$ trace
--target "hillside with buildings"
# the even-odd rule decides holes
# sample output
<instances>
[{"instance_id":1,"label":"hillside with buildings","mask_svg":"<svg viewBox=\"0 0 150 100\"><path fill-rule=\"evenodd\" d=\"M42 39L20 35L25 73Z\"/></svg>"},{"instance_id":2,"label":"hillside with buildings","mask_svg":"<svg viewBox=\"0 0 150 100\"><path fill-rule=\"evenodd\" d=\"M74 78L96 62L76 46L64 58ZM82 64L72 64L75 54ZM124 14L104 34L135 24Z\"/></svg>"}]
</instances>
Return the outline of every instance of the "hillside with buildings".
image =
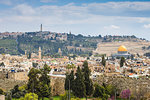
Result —
<instances>
[{"instance_id":1,"label":"hillside with buildings","mask_svg":"<svg viewBox=\"0 0 150 100\"><path fill-rule=\"evenodd\" d=\"M97 49L93 51L93 53L104 54L108 55L109 56L112 54L117 53L117 50L120 45L123 45L127 47L128 52L130 52L132 54L137 54L144 55L146 53L150 52L150 50L148 49L143 49L143 47L148 47L150 44L150 42L141 41L137 42L129 41L131 42L127 41L125 42L110 42L112 43L107 42L103 43L105 42L101 43L98 43Z\"/></svg>"},{"instance_id":2,"label":"hillside with buildings","mask_svg":"<svg viewBox=\"0 0 150 100\"><path fill-rule=\"evenodd\" d=\"M130 98L130 96L136 100L139 100L136 98L149 98L150 86L149 87L150 77L150 58L146 57L143 53L149 52L149 48L150 42L143 39L136 38L135 36L95 36L93 37L89 36L77 35L65 33L58 33L36 32L28 32L20 35L15 36L6 36L2 38L0 44L1 48L0 61L0 89L6 93L6 99L10 92L12 93L12 98L19 98L23 97L30 91L35 91L34 93L38 95L42 99L41 95L47 99L49 94L49 96L59 96L60 98L64 97L67 90L69 84L73 87L71 91L77 97L82 98L76 94L83 91L76 90L76 88L84 88L79 84L81 83L85 84L84 80L87 75L85 74L89 73L88 78L92 85L93 90L92 94L92 98L97 98L96 94L97 94L97 86L102 88L102 90L107 91L107 88L111 90L110 93L101 93L109 96L108 97L102 96L104 98L112 97L116 96L116 98L123 98L122 95L123 91L130 91L128 98ZM79 78L80 82L77 81ZM67 81L72 79L72 81ZM47 95L43 94L47 93Z\"/></svg>"},{"instance_id":3,"label":"hillside with buildings","mask_svg":"<svg viewBox=\"0 0 150 100\"><path fill-rule=\"evenodd\" d=\"M114 53L117 47L122 44L128 47L129 51L133 51L137 49L141 51L137 51L142 53L144 53L148 51L149 43L147 40L141 38L137 38L137 37L133 35L131 36L110 36L112 35L104 36L100 36L102 35L96 36L84 36L80 34L76 35L69 33L61 33L46 31L41 31L37 32L16 32L8 33L10 32L0 33L0 53L3 54L9 54L16 55L25 54L25 50L27 54L32 53L38 53L38 50L40 46L42 49L42 55L50 55L56 57L58 56L58 51L61 50L63 56L71 55L90 56L94 50L94 53L106 54L111 55L109 54ZM106 49L109 48L111 49ZM96 48L96 52L95 50Z\"/></svg>"},{"instance_id":4,"label":"hillside with buildings","mask_svg":"<svg viewBox=\"0 0 150 100\"><path fill-rule=\"evenodd\" d=\"M0 100L150 100L150 0L0 0Z\"/></svg>"}]
</instances>

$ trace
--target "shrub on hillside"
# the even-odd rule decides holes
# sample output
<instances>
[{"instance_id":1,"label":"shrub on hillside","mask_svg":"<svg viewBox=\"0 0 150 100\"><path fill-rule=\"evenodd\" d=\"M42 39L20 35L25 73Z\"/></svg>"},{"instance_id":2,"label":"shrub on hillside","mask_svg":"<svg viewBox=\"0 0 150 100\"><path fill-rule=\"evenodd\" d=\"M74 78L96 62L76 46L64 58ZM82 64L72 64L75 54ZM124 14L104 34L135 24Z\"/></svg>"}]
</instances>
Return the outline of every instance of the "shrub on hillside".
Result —
<instances>
[{"instance_id":1,"label":"shrub on hillside","mask_svg":"<svg viewBox=\"0 0 150 100\"><path fill-rule=\"evenodd\" d=\"M121 97L125 99L129 98L131 94L131 91L128 89L124 90L121 92Z\"/></svg>"},{"instance_id":2,"label":"shrub on hillside","mask_svg":"<svg viewBox=\"0 0 150 100\"><path fill-rule=\"evenodd\" d=\"M0 94L2 94L3 96L4 92L1 88L0 90Z\"/></svg>"}]
</instances>

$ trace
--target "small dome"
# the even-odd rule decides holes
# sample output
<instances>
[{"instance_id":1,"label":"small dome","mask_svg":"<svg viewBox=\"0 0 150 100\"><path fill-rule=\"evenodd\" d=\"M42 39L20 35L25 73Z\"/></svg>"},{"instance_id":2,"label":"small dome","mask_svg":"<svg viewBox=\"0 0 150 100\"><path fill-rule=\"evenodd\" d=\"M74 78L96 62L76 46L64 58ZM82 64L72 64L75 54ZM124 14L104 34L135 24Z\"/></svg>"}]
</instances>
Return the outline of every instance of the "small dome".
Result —
<instances>
[{"instance_id":1,"label":"small dome","mask_svg":"<svg viewBox=\"0 0 150 100\"><path fill-rule=\"evenodd\" d=\"M118 52L126 52L127 50L128 49L124 46L122 45L118 48Z\"/></svg>"}]
</instances>

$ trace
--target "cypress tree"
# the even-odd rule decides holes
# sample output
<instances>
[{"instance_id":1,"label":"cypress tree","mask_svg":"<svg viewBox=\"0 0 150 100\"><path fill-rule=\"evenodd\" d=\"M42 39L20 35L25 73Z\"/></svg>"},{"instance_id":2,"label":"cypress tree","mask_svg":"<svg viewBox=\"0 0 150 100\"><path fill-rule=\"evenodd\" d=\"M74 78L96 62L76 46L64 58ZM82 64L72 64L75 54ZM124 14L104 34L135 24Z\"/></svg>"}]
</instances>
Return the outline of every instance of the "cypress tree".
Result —
<instances>
[{"instance_id":1,"label":"cypress tree","mask_svg":"<svg viewBox=\"0 0 150 100\"><path fill-rule=\"evenodd\" d=\"M76 80L75 78L74 83L73 91L74 95L80 98L86 96L86 91L84 82L84 78L80 68L79 66L77 69L76 75L75 73L76 77Z\"/></svg>"},{"instance_id":2,"label":"cypress tree","mask_svg":"<svg viewBox=\"0 0 150 100\"><path fill-rule=\"evenodd\" d=\"M45 98L43 97L49 97L51 92L50 81L50 76L49 78L48 74L50 71L51 70L50 67L49 68L47 64L43 65L45 66L39 71L41 71L41 75L39 79L40 83L40 85L39 89L40 87L39 92L39 97L42 97L42 100Z\"/></svg>"},{"instance_id":3,"label":"cypress tree","mask_svg":"<svg viewBox=\"0 0 150 100\"><path fill-rule=\"evenodd\" d=\"M82 73L83 71L84 82L86 90L86 96L91 96L93 92L94 88L93 90L93 83L91 79L90 78L91 72L88 66L88 62L86 61L84 61L83 66Z\"/></svg>"},{"instance_id":4,"label":"cypress tree","mask_svg":"<svg viewBox=\"0 0 150 100\"><path fill-rule=\"evenodd\" d=\"M103 93L102 94L101 87L97 84L95 84L95 88L93 96L94 97L98 98L96 97L102 97Z\"/></svg>"},{"instance_id":5,"label":"cypress tree","mask_svg":"<svg viewBox=\"0 0 150 100\"><path fill-rule=\"evenodd\" d=\"M70 82L70 89L72 90L73 89L74 79L74 73L73 69L69 75L67 72L65 82L65 90L69 90L69 80Z\"/></svg>"},{"instance_id":6,"label":"cypress tree","mask_svg":"<svg viewBox=\"0 0 150 100\"><path fill-rule=\"evenodd\" d=\"M69 75L67 72L65 82L65 90L68 90L67 94L69 98L70 92L72 89L73 91L74 83L74 73L73 69Z\"/></svg>"},{"instance_id":7,"label":"cypress tree","mask_svg":"<svg viewBox=\"0 0 150 100\"><path fill-rule=\"evenodd\" d=\"M48 75L51 69L50 70L50 66L49 68L47 64L43 65L45 66L39 71L41 71L41 75L39 79L40 79L40 82L42 82L47 85L49 86L50 84L50 77Z\"/></svg>"},{"instance_id":8,"label":"cypress tree","mask_svg":"<svg viewBox=\"0 0 150 100\"><path fill-rule=\"evenodd\" d=\"M38 69L32 68L29 73L28 75L29 79L27 85L28 89L27 87L28 92L33 92L31 93L35 92L34 93L38 94L39 86L40 81L39 83L39 77L40 71Z\"/></svg>"},{"instance_id":9,"label":"cypress tree","mask_svg":"<svg viewBox=\"0 0 150 100\"><path fill-rule=\"evenodd\" d=\"M71 77L69 77L70 79L70 89L72 90L74 86L74 71L72 70L69 76Z\"/></svg>"},{"instance_id":10,"label":"cypress tree","mask_svg":"<svg viewBox=\"0 0 150 100\"><path fill-rule=\"evenodd\" d=\"M102 56L102 62L101 62L104 67L105 67L106 63L105 56Z\"/></svg>"},{"instance_id":11,"label":"cypress tree","mask_svg":"<svg viewBox=\"0 0 150 100\"><path fill-rule=\"evenodd\" d=\"M29 52L28 59L31 59L31 52Z\"/></svg>"},{"instance_id":12,"label":"cypress tree","mask_svg":"<svg viewBox=\"0 0 150 100\"><path fill-rule=\"evenodd\" d=\"M51 88L50 87L50 78L47 74L50 72L50 68L45 64L43 68L40 70L33 68L31 69L28 75L29 79L27 86L28 86L28 92L36 93L39 97L40 99L42 96L42 100L45 98L43 97L49 97L50 95Z\"/></svg>"},{"instance_id":13,"label":"cypress tree","mask_svg":"<svg viewBox=\"0 0 150 100\"><path fill-rule=\"evenodd\" d=\"M65 86L65 90L69 90L69 75L70 74L66 73Z\"/></svg>"},{"instance_id":14,"label":"cypress tree","mask_svg":"<svg viewBox=\"0 0 150 100\"><path fill-rule=\"evenodd\" d=\"M123 66L125 62L125 58L123 57L121 57L120 63L120 67L124 67Z\"/></svg>"}]
</instances>

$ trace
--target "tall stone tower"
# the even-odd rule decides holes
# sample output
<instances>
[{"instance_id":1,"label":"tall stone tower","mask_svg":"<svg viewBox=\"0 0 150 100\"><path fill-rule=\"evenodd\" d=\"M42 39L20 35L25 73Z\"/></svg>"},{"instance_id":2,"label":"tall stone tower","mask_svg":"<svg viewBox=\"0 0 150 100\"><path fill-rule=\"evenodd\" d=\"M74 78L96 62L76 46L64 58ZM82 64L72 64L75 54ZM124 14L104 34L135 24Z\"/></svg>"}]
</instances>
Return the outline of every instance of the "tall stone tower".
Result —
<instances>
[{"instance_id":1,"label":"tall stone tower","mask_svg":"<svg viewBox=\"0 0 150 100\"><path fill-rule=\"evenodd\" d=\"M61 57L62 53L61 48L58 49L58 53Z\"/></svg>"},{"instance_id":2,"label":"tall stone tower","mask_svg":"<svg viewBox=\"0 0 150 100\"><path fill-rule=\"evenodd\" d=\"M40 31L42 32L42 25L41 23Z\"/></svg>"},{"instance_id":3,"label":"tall stone tower","mask_svg":"<svg viewBox=\"0 0 150 100\"><path fill-rule=\"evenodd\" d=\"M39 59L41 59L41 47L39 47Z\"/></svg>"},{"instance_id":4,"label":"tall stone tower","mask_svg":"<svg viewBox=\"0 0 150 100\"><path fill-rule=\"evenodd\" d=\"M27 57L27 50L25 50L25 57Z\"/></svg>"}]
</instances>

